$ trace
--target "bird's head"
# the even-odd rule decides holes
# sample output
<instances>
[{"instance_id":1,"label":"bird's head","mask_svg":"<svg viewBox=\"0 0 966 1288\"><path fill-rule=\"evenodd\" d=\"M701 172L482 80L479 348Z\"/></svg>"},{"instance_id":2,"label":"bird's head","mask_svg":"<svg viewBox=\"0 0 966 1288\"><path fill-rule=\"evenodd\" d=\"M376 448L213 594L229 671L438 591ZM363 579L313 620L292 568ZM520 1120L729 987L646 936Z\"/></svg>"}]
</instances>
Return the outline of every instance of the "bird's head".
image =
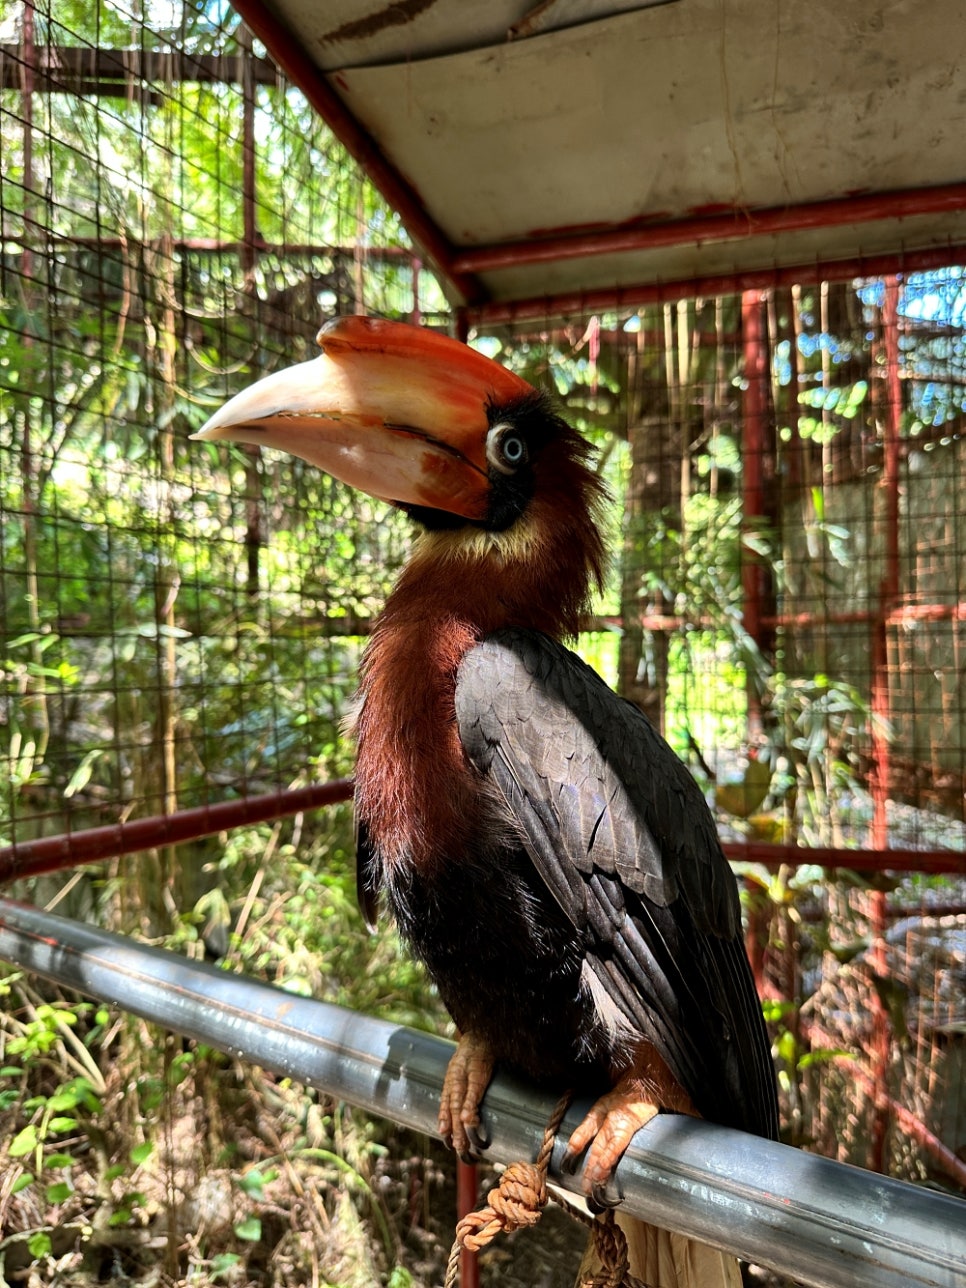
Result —
<instances>
[{"instance_id":1,"label":"bird's head","mask_svg":"<svg viewBox=\"0 0 966 1288\"><path fill-rule=\"evenodd\" d=\"M602 548L595 519L602 488L587 464L587 443L552 411L547 399L519 376L472 349L438 332L375 318L347 315L326 324L318 334L321 355L270 375L239 393L216 412L194 437L209 441L227 440L278 448L300 457L350 485L401 507L426 529L437 552L521 564L530 553L543 570L572 583L567 597L582 602L591 583L601 579Z\"/></svg>"}]
</instances>

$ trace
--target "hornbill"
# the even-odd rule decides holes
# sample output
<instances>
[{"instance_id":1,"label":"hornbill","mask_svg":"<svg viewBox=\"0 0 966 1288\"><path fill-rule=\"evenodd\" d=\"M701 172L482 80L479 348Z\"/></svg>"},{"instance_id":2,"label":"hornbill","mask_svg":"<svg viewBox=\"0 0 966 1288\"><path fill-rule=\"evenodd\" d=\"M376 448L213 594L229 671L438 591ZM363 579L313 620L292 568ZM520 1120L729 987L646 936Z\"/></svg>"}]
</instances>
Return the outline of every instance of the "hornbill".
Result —
<instances>
[{"instance_id":1,"label":"hornbill","mask_svg":"<svg viewBox=\"0 0 966 1288\"><path fill-rule=\"evenodd\" d=\"M603 1203L603 1188L632 1135L660 1109L689 1113L767 1137L777 1136L777 1096L762 1015L743 945L737 890L701 791L650 722L565 647L603 574L602 485L589 463L589 446L525 380L470 348L432 330L352 315L328 323L318 335L322 356L273 374L244 390L213 415L196 437L279 447L406 511L420 530L413 552L375 625L362 665L355 794L360 900L370 924L382 895L404 937L426 966L462 1036L445 1079L439 1131L464 1156L480 1145L479 1104L496 1062L527 1077L597 1097L570 1140L565 1162L573 1168L584 1152L583 1185L592 1202ZM706 1267L694 1283L715 1283Z\"/></svg>"}]
</instances>

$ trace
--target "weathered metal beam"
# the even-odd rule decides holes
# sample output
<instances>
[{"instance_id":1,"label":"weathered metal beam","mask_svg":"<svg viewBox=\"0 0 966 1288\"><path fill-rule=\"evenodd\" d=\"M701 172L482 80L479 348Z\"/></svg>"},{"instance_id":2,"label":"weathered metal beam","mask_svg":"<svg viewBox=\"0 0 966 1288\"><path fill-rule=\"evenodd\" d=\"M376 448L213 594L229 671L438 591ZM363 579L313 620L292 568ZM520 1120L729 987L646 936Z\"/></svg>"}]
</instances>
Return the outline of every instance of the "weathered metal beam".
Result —
<instances>
[{"instance_id":1,"label":"weathered metal beam","mask_svg":"<svg viewBox=\"0 0 966 1288\"><path fill-rule=\"evenodd\" d=\"M736 209L713 214L687 216L665 220L642 220L636 224L557 234L461 249L454 255L453 266L457 272L480 273L516 268L525 264L552 263L601 255L658 249L694 243L706 244L758 236L766 236L928 214L938 215L966 210L966 182L927 187L858 194L767 209Z\"/></svg>"},{"instance_id":2,"label":"weathered metal beam","mask_svg":"<svg viewBox=\"0 0 966 1288\"><path fill-rule=\"evenodd\" d=\"M905 273L943 268L966 262L966 244L952 243L944 246L906 249L899 253L890 253L698 276L664 281L647 281L503 300L468 305L465 312L468 325L483 330L490 326L575 317L585 317L593 313L635 308L687 298L738 294L747 290L766 290L823 280L838 281L859 277L878 277L899 271Z\"/></svg>"},{"instance_id":3,"label":"weathered metal beam","mask_svg":"<svg viewBox=\"0 0 966 1288\"><path fill-rule=\"evenodd\" d=\"M0 849L0 883L159 847L177 844L243 826L248 826L335 804L352 798L352 783L348 780L336 780L324 784L251 796L115 824L29 840Z\"/></svg>"},{"instance_id":4,"label":"weathered metal beam","mask_svg":"<svg viewBox=\"0 0 966 1288\"><path fill-rule=\"evenodd\" d=\"M144 82L167 85L186 83L240 84L242 63L240 54L192 54L176 50L115 49L77 45L73 46L36 46L33 52L34 91L124 97ZM0 42L0 89L22 89L20 68L26 55L22 45ZM279 84L279 73L272 60L248 55L246 60L256 84L272 86Z\"/></svg>"},{"instance_id":5,"label":"weathered metal beam","mask_svg":"<svg viewBox=\"0 0 966 1288\"><path fill-rule=\"evenodd\" d=\"M149 816L127 822L26 840L0 848L0 885L77 865L88 864L161 846L185 843L231 829L285 817L349 800L353 792L351 780L336 780L326 784L261 794L188 809L171 814ZM774 871L785 865L809 864L832 869L966 875L966 854L952 850L864 849L795 846L777 842L725 841L722 849L732 862L756 863Z\"/></svg>"},{"instance_id":6,"label":"weathered metal beam","mask_svg":"<svg viewBox=\"0 0 966 1288\"><path fill-rule=\"evenodd\" d=\"M660 1115L639 1133L615 1175L627 1212L718 1246L817 1288L966 1288L966 1202L680 1115ZM432 1036L305 998L22 905L0 899L0 958L261 1066L293 1078L418 1131L434 1134L439 1093L452 1044ZM491 1140L488 1156L499 1163L534 1157L555 1097L499 1074L484 1099L484 1123ZM562 1142L555 1152L550 1176L563 1189L578 1190L580 1180L559 1173ZM567 1116L561 1137L575 1126L584 1107L576 1105Z\"/></svg>"}]
</instances>

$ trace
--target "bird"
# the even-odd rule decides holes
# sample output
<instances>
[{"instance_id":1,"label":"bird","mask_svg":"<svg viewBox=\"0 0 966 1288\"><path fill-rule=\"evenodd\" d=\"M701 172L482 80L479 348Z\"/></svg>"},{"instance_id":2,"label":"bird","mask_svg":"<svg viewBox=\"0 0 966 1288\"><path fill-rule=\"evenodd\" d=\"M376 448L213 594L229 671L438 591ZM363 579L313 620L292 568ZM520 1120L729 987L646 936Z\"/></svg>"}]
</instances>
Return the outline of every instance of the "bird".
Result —
<instances>
[{"instance_id":1,"label":"bird","mask_svg":"<svg viewBox=\"0 0 966 1288\"><path fill-rule=\"evenodd\" d=\"M485 1145L479 1105L497 1065L544 1086L569 1086L592 1104L568 1140L564 1161L597 1211L609 1203L606 1185L633 1135L659 1111L690 1114L774 1140L778 1134L777 1096L767 1034L743 943L738 892L704 797L689 772L641 710L618 696L570 647L607 564L602 518L606 495L587 440L560 415L550 397L507 367L440 331L375 317L346 314L322 326L317 357L265 376L227 401L193 437L279 448L406 512L417 531L412 551L372 629L362 662L356 717L355 803L359 902L371 927L384 904L410 948L426 967L461 1036L445 1077L439 1114L439 1134L466 1158ZM717 1280L704 1269L693 1284L741 1283L728 1263Z\"/></svg>"}]
</instances>

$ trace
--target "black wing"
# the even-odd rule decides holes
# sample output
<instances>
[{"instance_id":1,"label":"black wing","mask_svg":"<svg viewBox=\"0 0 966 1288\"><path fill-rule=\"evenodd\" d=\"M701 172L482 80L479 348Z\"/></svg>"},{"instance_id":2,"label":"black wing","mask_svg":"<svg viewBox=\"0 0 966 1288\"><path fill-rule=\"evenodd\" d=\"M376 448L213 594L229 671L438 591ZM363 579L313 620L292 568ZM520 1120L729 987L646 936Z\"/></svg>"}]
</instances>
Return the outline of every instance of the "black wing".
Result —
<instances>
[{"instance_id":1,"label":"black wing","mask_svg":"<svg viewBox=\"0 0 966 1288\"><path fill-rule=\"evenodd\" d=\"M523 834L523 843L539 874L583 940L587 964L632 1029L653 1042L704 1117L766 1136L777 1135L777 1104L773 1070L759 1002L741 938L740 908L735 880L722 853L710 811L690 774L640 710L616 696L575 654L545 636L521 628L497 631L466 655L458 676L457 715L463 746L475 765L498 787Z\"/></svg>"}]
</instances>

